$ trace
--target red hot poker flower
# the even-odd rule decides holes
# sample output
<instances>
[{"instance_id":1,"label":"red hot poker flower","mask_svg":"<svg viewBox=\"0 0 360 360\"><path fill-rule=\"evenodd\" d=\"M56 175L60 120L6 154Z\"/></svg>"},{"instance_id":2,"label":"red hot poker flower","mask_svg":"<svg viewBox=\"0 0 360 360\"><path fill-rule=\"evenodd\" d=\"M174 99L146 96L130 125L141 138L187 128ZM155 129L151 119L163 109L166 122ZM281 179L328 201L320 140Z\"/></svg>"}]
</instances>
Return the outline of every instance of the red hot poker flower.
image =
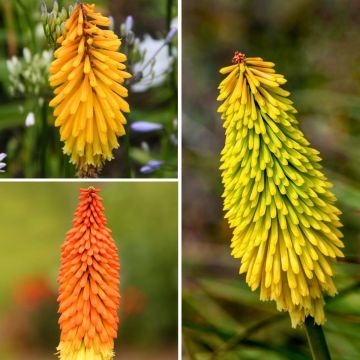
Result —
<instances>
[{"instance_id":1,"label":"red hot poker flower","mask_svg":"<svg viewBox=\"0 0 360 360\"><path fill-rule=\"evenodd\" d=\"M97 194L101 191L90 186L88 189L80 189L79 203L74 216L73 227L68 233L61 249L61 266L58 279L60 285L58 299L60 316L59 321L61 336L58 348L60 360L109 360L113 358L114 339L117 337L118 319L117 310L119 306L119 270L120 266L115 243L111 236L111 230L106 227L107 221L103 213L102 199Z\"/></svg>"}]
</instances>

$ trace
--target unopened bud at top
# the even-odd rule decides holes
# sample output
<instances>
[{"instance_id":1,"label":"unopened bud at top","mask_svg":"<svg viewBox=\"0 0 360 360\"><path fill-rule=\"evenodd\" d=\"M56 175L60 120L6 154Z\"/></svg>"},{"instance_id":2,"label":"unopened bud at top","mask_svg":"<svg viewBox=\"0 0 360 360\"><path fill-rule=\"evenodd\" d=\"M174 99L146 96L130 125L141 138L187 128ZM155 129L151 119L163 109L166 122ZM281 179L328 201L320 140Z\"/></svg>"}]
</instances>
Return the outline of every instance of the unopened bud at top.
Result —
<instances>
[{"instance_id":1,"label":"unopened bud at top","mask_svg":"<svg viewBox=\"0 0 360 360\"><path fill-rule=\"evenodd\" d=\"M73 10L73 6L69 6L68 11L66 8L62 8L59 12L59 6L56 0L55 2L54 0L52 12L49 12L44 1L41 5L41 18L43 25L45 35L48 42L51 47L56 48L61 38L65 33L65 29L64 24L71 14Z\"/></svg>"}]
</instances>

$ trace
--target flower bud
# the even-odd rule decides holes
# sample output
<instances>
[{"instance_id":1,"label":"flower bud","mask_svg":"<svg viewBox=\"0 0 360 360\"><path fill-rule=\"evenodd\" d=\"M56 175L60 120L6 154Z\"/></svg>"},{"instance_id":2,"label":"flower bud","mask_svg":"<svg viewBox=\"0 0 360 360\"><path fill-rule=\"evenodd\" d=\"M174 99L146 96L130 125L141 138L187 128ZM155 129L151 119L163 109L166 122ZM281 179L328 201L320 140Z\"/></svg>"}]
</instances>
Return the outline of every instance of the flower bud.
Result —
<instances>
[{"instance_id":1,"label":"flower bud","mask_svg":"<svg viewBox=\"0 0 360 360\"><path fill-rule=\"evenodd\" d=\"M54 48L58 47L58 39L65 35L65 29L64 24L67 20L72 12L73 7L70 5L68 12L65 7L59 11L58 3L54 1L54 5L52 10L49 14L47 11L46 5L41 7L41 18L43 25L45 36L50 46Z\"/></svg>"}]
</instances>

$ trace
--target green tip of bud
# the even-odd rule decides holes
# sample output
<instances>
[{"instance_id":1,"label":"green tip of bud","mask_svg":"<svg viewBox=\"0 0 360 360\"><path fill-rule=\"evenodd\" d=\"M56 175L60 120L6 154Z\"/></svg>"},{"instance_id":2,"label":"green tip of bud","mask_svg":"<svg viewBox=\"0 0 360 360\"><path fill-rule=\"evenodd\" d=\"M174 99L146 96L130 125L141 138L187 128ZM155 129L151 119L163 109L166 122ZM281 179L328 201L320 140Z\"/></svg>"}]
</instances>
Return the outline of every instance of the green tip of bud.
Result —
<instances>
[{"instance_id":1,"label":"green tip of bud","mask_svg":"<svg viewBox=\"0 0 360 360\"><path fill-rule=\"evenodd\" d=\"M57 39L61 36L65 34L65 27L64 25L67 20L72 12L74 8L73 6L69 6L68 11L64 6L60 9L57 1L54 1L53 5L53 9L49 12L44 2L41 3L41 18L43 25L45 35L47 40L49 44L52 48L56 48L58 46Z\"/></svg>"},{"instance_id":2,"label":"green tip of bud","mask_svg":"<svg viewBox=\"0 0 360 360\"><path fill-rule=\"evenodd\" d=\"M125 25L123 22L120 26L120 33L123 38L126 34L125 33Z\"/></svg>"},{"instance_id":3,"label":"green tip of bud","mask_svg":"<svg viewBox=\"0 0 360 360\"><path fill-rule=\"evenodd\" d=\"M62 8L60 18L61 16L62 21L65 21L68 17L68 16L67 12L65 8Z\"/></svg>"}]
</instances>

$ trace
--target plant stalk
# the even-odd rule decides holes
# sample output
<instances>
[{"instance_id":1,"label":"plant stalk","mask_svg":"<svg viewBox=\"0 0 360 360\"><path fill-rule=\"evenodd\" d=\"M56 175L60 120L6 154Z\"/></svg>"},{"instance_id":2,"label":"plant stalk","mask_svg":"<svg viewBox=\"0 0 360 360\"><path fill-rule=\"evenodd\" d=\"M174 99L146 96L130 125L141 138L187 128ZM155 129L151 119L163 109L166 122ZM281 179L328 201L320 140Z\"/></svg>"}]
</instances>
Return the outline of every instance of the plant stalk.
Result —
<instances>
[{"instance_id":1,"label":"plant stalk","mask_svg":"<svg viewBox=\"0 0 360 360\"><path fill-rule=\"evenodd\" d=\"M35 32L35 26L34 21L31 15L32 13L25 5L22 0L17 0L17 3L22 11L29 30L30 30L31 51L34 54L37 50L37 42Z\"/></svg>"},{"instance_id":2,"label":"plant stalk","mask_svg":"<svg viewBox=\"0 0 360 360\"><path fill-rule=\"evenodd\" d=\"M42 132L41 137L41 154L40 165L41 169L40 170L42 178L47 176L47 168L46 164L47 156L47 151L48 133L47 112L47 103L46 98L45 100L41 107Z\"/></svg>"},{"instance_id":3,"label":"plant stalk","mask_svg":"<svg viewBox=\"0 0 360 360\"><path fill-rule=\"evenodd\" d=\"M308 316L305 320L305 327L307 338L310 348L313 360L331 360L331 357L328 348L323 330L321 325L315 324L313 318Z\"/></svg>"}]
</instances>

